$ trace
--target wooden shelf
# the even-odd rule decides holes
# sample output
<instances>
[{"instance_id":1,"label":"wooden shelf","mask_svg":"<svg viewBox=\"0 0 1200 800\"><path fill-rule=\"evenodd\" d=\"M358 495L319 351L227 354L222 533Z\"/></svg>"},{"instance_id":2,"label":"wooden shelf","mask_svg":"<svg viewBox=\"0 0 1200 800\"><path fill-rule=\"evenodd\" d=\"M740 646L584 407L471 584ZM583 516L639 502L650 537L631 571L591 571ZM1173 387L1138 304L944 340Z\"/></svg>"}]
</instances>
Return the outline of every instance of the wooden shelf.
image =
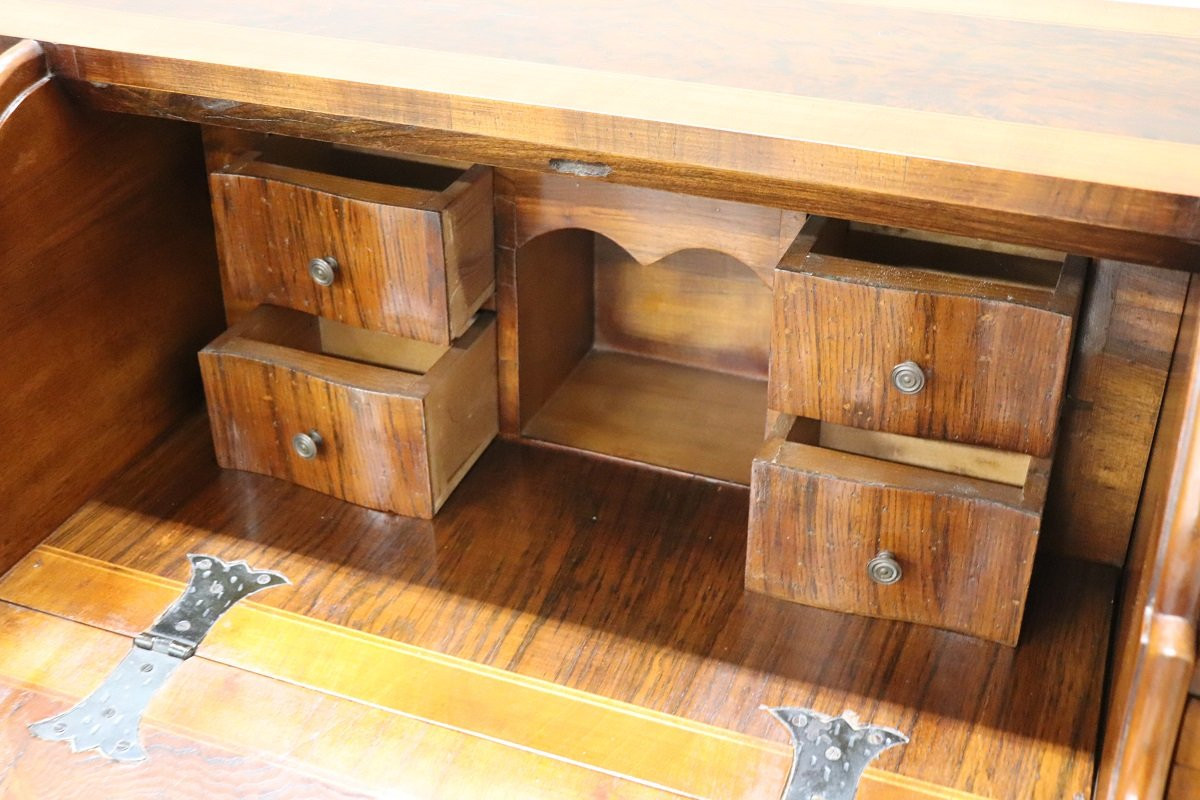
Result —
<instances>
[{"instance_id":1,"label":"wooden shelf","mask_svg":"<svg viewBox=\"0 0 1200 800\"><path fill-rule=\"evenodd\" d=\"M614 241L584 229L568 228L541 233L515 250L514 275L521 294L509 316L517 318L516 350L509 358L517 367L519 391L502 399L502 406L519 407L506 433L727 482L749 485L752 458L762 444L766 423L766 388L773 294L759 273L737 259L712 249L678 248L680 241L664 241L660 229L639 230L634 250L669 254L643 264ZM612 220L628 212L622 207L612 211Z\"/></svg>"},{"instance_id":2,"label":"wooden shelf","mask_svg":"<svg viewBox=\"0 0 1200 800\"><path fill-rule=\"evenodd\" d=\"M523 430L526 437L748 486L752 461L762 442L766 405L766 384L764 380L664 362L635 355L591 350Z\"/></svg>"},{"instance_id":3,"label":"wooden shelf","mask_svg":"<svg viewBox=\"0 0 1200 800\"><path fill-rule=\"evenodd\" d=\"M169 438L92 499L0 584L0 599L128 635L149 623L158 609L136 592L104 590L105 581L53 580L59 562L74 562L121 585L148 587L167 597L162 580L187 581L187 552L202 552L282 571L294 583L254 598L259 628L244 619L200 655L289 681L290 669L315 669L322 681L340 680L350 695L363 696L420 681L406 673L313 650L313 641L288 631L335 631L348 645L357 637L374 647L400 647L422 663L452 656L462 668L510 672L511 684L532 680L602 698L723 730L754 752L780 753L787 735L759 706L796 704L835 714L847 709L910 734L911 744L884 753L874 765L887 774L985 797L1060 800L1091 787L1103 674L1117 570L1099 565L1045 559L1035 576L1021 641L1015 649L917 625L868 619L777 601L742 589L748 495L741 489L558 450L499 440L489 448L433 522L369 511L271 478L217 468L206 424L201 418ZM467 719L480 726L504 723L511 739L544 734L540 721L526 731L509 694L476 696ZM619 736L607 746L604 770L648 776L662 765ZM774 784L747 795L709 789L706 796L761 797L781 788ZM586 764L594 756L582 751L557 755ZM458 714L453 691L438 714ZM570 736L550 737L554 748L573 748Z\"/></svg>"}]
</instances>

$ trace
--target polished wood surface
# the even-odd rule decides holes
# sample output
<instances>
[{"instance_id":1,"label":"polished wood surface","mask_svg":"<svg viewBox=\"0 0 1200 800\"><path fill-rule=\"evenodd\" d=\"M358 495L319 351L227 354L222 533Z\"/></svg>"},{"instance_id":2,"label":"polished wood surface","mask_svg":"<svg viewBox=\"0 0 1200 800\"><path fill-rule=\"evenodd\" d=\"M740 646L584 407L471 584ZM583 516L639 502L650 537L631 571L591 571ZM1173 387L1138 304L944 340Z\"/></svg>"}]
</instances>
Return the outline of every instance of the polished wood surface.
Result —
<instances>
[{"instance_id":1,"label":"polished wood surface","mask_svg":"<svg viewBox=\"0 0 1200 800\"><path fill-rule=\"evenodd\" d=\"M982 445L1044 456L1051 454L1067 371L1074 315L1082 287L1084 264L1069 258L1058 271L1053 263L856 231L840 221L811 218L777 270L768 403L773 409L800 416L876 430ZM892 386L892 367L908 361L916 362L927 378L922 392L905 395ZM1032 275L1049 278L1049 285L1035 286L1012 281ZM988 261L988 274L971 274ZM890 258L885 264L867 259Z\"/></svg>"},{"instance_id":2,"label":"polished wood surface","mask_svg":"<svg viewBox=\"0 0 1200 800\"><path fill-rule=\"evenodd\" d=\"M783 415L754 461L746 568L746 588L784 599L833 610L934 625L1013 645L1017 643L1036 546L1049 463L1039 458L1031 463L1024 487L1015 487L818 446L818 423ZM897 583L882 586L869 579L867 563L883 550L892 553L904 573Z\"/></svg>"},{"instance_id":3,"label":"polished wood surface","mask_svg":"<svg viewBox=\"0 0 1200 800\"><path fill-rule=\"evenodd\" d=\"M1021 645L1015 649L925 627L821 611L743 591L747 497L745 490L506 441L493 444L432 523L374 512L270 478L216 468L206 426L196 423L171 440L89 503L48 542L53 547L176 581L187 579L185 553L200 551L279 569L295 582L293 590L261 596L261 604L512 672L782 744L787 734L758 706L798 703L836 714L845 709L909 733L913 743L883 755L876 766L885 772L987 797L1058 800L1089 789L1114 570L1093 564L1048 561L1033 583Z\"/></svg>"},{"instance_id":4,"label":"polished wood surface","mask_svg":"<svg viewBox=\"0 0 1200 800\"><path fill-rule=\"evenodd\" d=\"M588 353L523 429L524 437L748 486L751 462L761 443L766 407L766 386L763 380L655 360L630 354L597 350Z\"/></svg>"},{"instance_id":5,"label":"polished wood surface","mask_svg":"<svg viewBox=\"0 0 1200 800\"><path fill-rule=\"evenodd\" d=\"M791 762L790 747L442 655L252 603L240 603L210 634L184 681L197 681L188 696L204 695L217 676L236 688L224 714L206 714L195 698L179 715L157 696L150 706L150 736L160 727L205 739L374 796L404 796L403 789L424 788L415 796L433 798L529 796L536 797L678 797L752 800L779 793ZM0 594L53 616L47 617L3 601L0 618L54 655L59 647L76 643L84 651L52 665L0 641L0 680L53 688L74 697L92 674L99 678L119 656L101 631L132 634L143 629L184 587L180 584L44 546L0 583ZM977 796L868 767L859 792L859 800L977 800ZM215 768L202 783L219 798L238 791L235 776ZM269 715L255 719L254 710L278 703L287 704L289 724L273 730ZM461 794L469 786L488 780L492 768L512 773L496 785ZM377 759L383 745L406 753L406 759ZM72 595L47 590L65 583L91 588ZM251 718L236 731L225 731L244 712ZM39 775L29 783L45 792L50 781ZM97 591L122 600L117 606L97 597ZM324 788L306 787L310 795L327 796Z\"/></svg>"},{"instance_id":6,"label":"polished wood surface","mask_svg":"<svg viewBox=\"0 0 1200 800\"><path fill-rule=\"evenodd\" d=\"M760 444L766 409L764 397L771 329L773 265L801 225L801 217L769 209L626 187L589 185L578 180L505 170L497 173L501 430L510 434L747 485L751 458Z\"/></svg>"},{"instance_id":7,"label":"polished wood surface","mask_svg":"<svg viewBox=\"0 0 1200 800\"><path fill-rule=\"evenodd\" d=\"M794 211L565 176L504 169L497 176L497 193L512 206L513 226L512 245L519 248L541 234L568 228L580 228L600 233L645 266L685 249L709 249L731 256L755 272L766 285L772 285L774 268L801 228L806 215Z\"/></svg>"},{"instance_id":8,"label":"polished wood surface","mask_svg":"<svg viewBox=\"0 0 1200 800\"><path fill-rule=\"evenodd\" d=\"M1179 763L1196 768L1200 768L1200 699L1193 696L1188 699L1178 741L1178 747L1175 754L1175 760Z\"/></svg>"},{"instance_id":9,"label":"polished wood surface","mask_svg":"<svg viewBox=\"0 0 1200 800\"><path fill-rule=\"evenodd\" d=\"M1098 798L1157 797L1164 792L1174 745L1196 661L1197 614L1200 609L1200 387L1200 287L1193 281L1189 288L1181 326L1131 548L1114 642L1113 671L1097 789Z\"/></svg>"},{"instance_id":10,"label":"polished wood surface","mask_svg":"<svg viewBox=\"0 0 1200 800\"><path fill-rule=\"evenodd\" d=\"M506 224L498 238L498 290L497 294L498 372L501 431L516 436L593 347L595 322L594 277L595 235L582 229L568 229L536 238L517 251L510 244L512 226Z\"/></svg>"},{"instance_id":11,"label":"polished wood surface","mask_svg":"<svg viewBox=\"0 0 1200 800\"><path fill-rule=\"evenodd\" d=\"M273 163L266 156L245 159L210 176L214 216L221 255L224 294L231 322L263 302L284 306L370 329L446 344L466 332L476 311L494 289L494 267L490 169L478 166L460 175L448 170L426 176L430 169L361 156L360 172L374 177L373 181L316 171L287 164ZM313 258L333 258L338 266L331 286L317 285L307 268ZM395 172L395 182L383 182Z\"/></svg>"},{"instance_id":12,"label":"polished wood surface","mask_svg":"<svg viewBox=\"0 0 1200 800\"><path fill-rule=\"evenodd\" d=\"M492 741L431 721L239 669L201 655L186 661L150 702L140 730L150 757L138 765L118 764L90 754L71 754L66 744L32 739L26 725L65 709L96 686L132 646L129 637L0 602L0 792L7 798L77 798L96 797L246 798L251 797L316 798L415 797L426 798L523 798L567 800L588 796L643 800L660 800L681 795L496 741ZM148 622L182 587L163 587L158 609L138 608ZM785 766L785 753L763 752ZM274 632L268 631L258 640L267 647ZM112 586L122 597L127 585Z\"/></svg>"},{"instance_id":13,"label":"polished wood surface","mask_svg":"<svg viewBox=\"0 0 1200 800\"><path fill-rule=\"evenodd\" d=\"M317 4L230 3L190 10L147 0L10 1L0 17L0 30L53 43L55 69L132 109L224 124L314 125L310 112L345 135L406 136L413 152L447 134L463 156L491 165L548 168L552 159L598 164L608 180L663 187L664 175L714 197L737 191L739 199L837 216L1045 245L1083 253L1188 268L1197 250L1196 186L1200 163L1195 91L1200 64L1194 45L1200 14L1190 10L1116 7L1108 2L1074 2L1056 11L984 0L965 6L926 2L844 3L815 0L785 6L720 4L687 15L666 2L642 8L636 28L608 4L575 4L569 13L545 15L531 2L363 3L333 15Z\"/></svg>"},{"instance_id":14,"label":"polished wood surface","mask_svg":"<svg viewBox=\"0 0 1200 800\"><path fill-rule=\"evenodd\" d=\"M720 252L698 248L701 237L697 237L688 251L675 253L649 264L638 263L621 247L598 235L595 245L594 289L595 317L594 346L599 349L616 351L761 380L767 377L773 306L771 290L746 265Z\"/></svg>"},{"instance_id":15,"label":"polished wood surface","mask_svg":"<svg viewBox=\"0 0 1200 800\"><path fill-rule=\"evenodd\" d=\"M497 431L494 317L486 313L423 374L348 360L332 345L343 340L323 338L317 317L272 306L260 306L199 353L218 460L223 466L275 476L373 508L429 518L434 514ZM313 458L296 454L291 438L315 431L320 440ZM366 334L359 333L353 341L358 345ZM375 333L375 342L389 335Z\"/></svg>"},{"instance_id":16,"label":"polished wood surface","mask_svg":"<svg viewBox=\"0 0 1200 800\"><path fill-rule=\"evenodd\" d=\"M1185 709L1168 781L1166 800L1185 800L1200 794L1200 700L1193 696L1188 699Z\"/></svg>"},{"instance_id":17,"label":"polished wood surface","mask_svg":"<svg viewBox=\"0 0 1200 800\"><path fill-rule=\"evenodd\" d=\"M36 44L19 44L0 57L0 276L6 310L0 322L5 352L0 364L4 401L0 409L0 484L5 521L0 539L0 571L7 568L119 469L197 405L199 383L193 353L219 330L221 315L211 227L206 211L197 131L183 125L92 112L75 106L56 83L41 80L45 70Z\"/></svg>"},{"instance_id":18,"label":"polished wood surface","mask_svg":"<svg viewBox=\"0 0 1200 800\"><path fill-rule=\"evenodd\" d=\"M1125 562L1187 289L1188 278L1185 274L1119 262L1099 261L1092 266L1080 316L1046 512L1046 523L1042 546L1057 553L1118 565Z\"/></svg>"}]
</instances>

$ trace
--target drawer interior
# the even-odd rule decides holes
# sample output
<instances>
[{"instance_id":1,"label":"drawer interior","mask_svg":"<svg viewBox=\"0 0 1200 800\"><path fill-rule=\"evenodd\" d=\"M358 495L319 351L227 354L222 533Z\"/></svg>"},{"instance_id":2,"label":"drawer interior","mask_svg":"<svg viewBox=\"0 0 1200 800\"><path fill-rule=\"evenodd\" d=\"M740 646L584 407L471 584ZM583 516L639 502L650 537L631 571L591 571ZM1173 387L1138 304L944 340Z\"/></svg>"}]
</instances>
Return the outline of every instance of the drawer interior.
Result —
<instances>
[{"instance_id":1,"label":"drawer interior","mask_svg":"<svg viewBox=\"0 0 1200 800\"><path fill-rule=\"evenodd\" d=\"M314 173L331 177L439 193L445 191L466 172L468 166L458 166L436 161L405 158L371 152L362 149L278 136L268 136L261 141L261 149L255 152L251 160L260 166L271 166Z\"/></svg>"},{"instance_id":2,"label":"drawer interior","mask_svg":"<svg viewBox=\"0 0 1200 800\"><path fill-rule=\"evenodd\" d=\"M819 447L840 452L1018 487L1026 485L1034 458L1025 454L963 444L868 430L800 417L780 415L772 433L785 441Z\"/></svg>"},{"instance_id":3,"label":"drawer interior","mask_svg":"<svg viewBox=\"0 0 1200 800\"><path fill-rule=\"evenodd\" d=\"M522 433L526 437L720 480L748 484L752 458L760 443L766 409L766 382L772 307L772 292L752 270L730 256L710 250L681 250L650 264L640 263L607 237L577 228L540 235L518 250L516 260L521 299L518 311L519 383Z\"/></svg>"},{"instance_id":4,"label":"drawer interior","mask_svg":"<svg viewBox=\"0 0 1200 800\"><path fill-rule=\"evenodd\" d=\"M1058 286L1065 254L1043 249L1003 244L968 238L829 219L811 246L811 254L889 267L979 278L994 282L1051 292ZM830 268L823 262L822 272Z\"/></svg>"},{"instance_id":5,"label":"drawer interior","mask_svg":"<svg viewBox=\"0 0 1200 800\"><path fill-rule=\"evenodd\" d=\"M436 344L356 327L312 315L265 307L270 312L253 315L238 327L237 333L240 338L272 344L287 348L417 375L424 375L450 350L450 346Z\"/></svg>"}]
</instances>

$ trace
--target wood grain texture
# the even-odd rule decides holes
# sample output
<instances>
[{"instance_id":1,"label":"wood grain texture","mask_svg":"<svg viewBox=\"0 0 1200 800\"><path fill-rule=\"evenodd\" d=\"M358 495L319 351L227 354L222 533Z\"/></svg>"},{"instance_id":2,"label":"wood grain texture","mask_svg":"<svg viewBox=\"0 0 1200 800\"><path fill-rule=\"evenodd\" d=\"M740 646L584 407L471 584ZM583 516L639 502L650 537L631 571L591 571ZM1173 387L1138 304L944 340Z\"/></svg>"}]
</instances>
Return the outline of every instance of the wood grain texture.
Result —
<instances>
[{"instance_id":1,"label":"wood grain texture","mask_svg":"<svg viewBox=\"0 0 1200 800\"><path fill-rule=\"evenodd\" d=\"M1200 424L1200 288L1193 283L1189 288L1131 546L1114 644L1112 681L1097 783L1098 798L1156 797L1165 789L1173 748L1195 666L1196 621L1200 603L1200 525Z\"/></svg>"},{"instance_id":2,"label":"wood grain texture","mask_svg":"<svg viewBox=\"0 0 1200 800\"><path fill-rule=\"evenodd\" d=\"M816 446L815 424L784 416L754 461L745 583L750 590L822 608L934 625L1013 645L1017 644L1035 552L1049 464L1041 459L1031 464L1025 486L1019 488ZM891 551L904 572L896 584L882 586L869 579L866 565L880 551Z\"/></svg>"},{"instance_id":3,"label":"wood grain texture","mask_svg":"<svg viewBox=\"0 0 1200 800\"><path fill-rule=\"evenodd\" d=\"M191 14L153 3L140 14L121 2L47 4L21 1L7 9L3 29L51 42L82 46L69 58L70 75L94 82L354 117L591 153L601 164L623 156L796 183L823 200L857 191L929 211L978 209L974 217L1014 231L1014 216L1057 219L1097 235L1090 247L1132 232L1188 243L1174 254L1154 254L1185 266L1196 237L1195 179L1198 156L1195 116L1154 77L1163 68L1182 75L1172 86L1195 85L1186 78L1199 68L1189 38L1149 33L1140 25L1091 31L1089 5L1068 26L935 9L888 9L817 1L759 10L718 6L690 17L665 4L646 9L637 31L605 5L580 5L562 19L547 19L522 3L497 6L477 2L369 9L333 16L264 4ZM861 42L874 31L880 41L864 56ZM912 218L892 222L918 228ZM451 28L449 18L471 21Z\"/></svg>"},{"instance_id":4,"label":"wood grain texture","mask_svg":"<svg viewBox=\"0 0 1200 800\"><path fill-rule=\"evenodd\" d=\"M1172 770L1166 794L1164 800L1188 800L1195 797L1200 796L1200 769L1176 765Z\"/></svg>"},{"instance_id":5,"label":"wood grain texture","mask_svg":"<svg viewBox=\"0 0 1200 800\"><path fill-rule=\"evenodd\" d=\"M497 317L501 332L499 342L501 414L506 433L518 434L523 426L557 389L594 343L594 234L580 230L564 230L533 240L518 252L510 247L501 247L498 258L502 289L497 296Z\"/></svg>"},{"instance_id":6,"label":"wood grain texture","mask_svg":"<svg viewBox=\"0 0 1200 800\"><path fill-rule=\"evenodd\" d=\"M1200 795L1200 701L1191 696L1187 702L1171 767L1165 796L1166 800L1183 800Z\"/></svg>"},{"instance_id":7,"label":"wood grain texture","mask_svg":"<svg viewBox=\"0 0 1200 800\"><path fill-rule=\"evenodd\" d=\"M440 191L347 178L252 159L210 176L214 216L220 246L224 292L230 321L235 321L261 303L280 305L366 328L446 344L466 331L481 303L494 291L490 169L474 168ZM319 286L307 272L312 258L334 258L339 266L332 286Z\"/></svg>"},{"instance_id":8,"label":"wood grain texture","mask_svg":"<svg viewBox=\"0 0 1200 800\"><path fill-rule=\"evenodd\" d=\"M22 93L30 91L37 82L49 74L42 46L31 40L8 39L0 42L0 114L7 115L10 108Z\"/></svg>"},{"instance_id":9,"label":"wood grain texture","mask_svg":"<svg viewBox=\"0 0 1200 800\"><path fill-rule=\"evenodd\" d=\"M433 515L496 432L494 319L482 316L424 375L344 360L321 346L318 318L277 307L263 305L199 353L218 460L223 466L276 476L368 507L427 518ZM316 431L322 440L315 458L303 458L293 451L292 436Z\"/></svg>"},{"instance_id":10,"label":"wood grain texture","mask_svg":"<svg viewBox=\"0 0 1200 800\"><path fill-rule=\"evenodd\" d=\"M765 381L706 369L678 365L634 355L596 350L588 353L523 429L524 437L700 476L749 485L751 462L760 445L765 410Z\"/></svg>"},{"instance_id":11,"label":"wood grain texture","mask_svg":"<svg viewBox=\"0 0 1200 800\"><path fill-rule=\"evenodd\" d=\"M6 355L0 361L0 379L5 399L0 411L0 435L7 444L0 462L0 493L6 498L4 534L0 536L0 571L8 567L61 521L111 475L196 406L200 391L193 353L221 328L220 297L196 131L182 125L89 112L74 105L54 81L41 81L45 69L35 46L18 46L0 61L4 73L1 94L14 99L0 113L0 278L8 309L0 323Z\"/></svg>"},{"instance_id":12,"label":"wood grain texture","mask_svg":"<svg viewBox=\"0 0 1200 800\"><path fill-rule=\"evenodd\" d=\"M224 746L162 729L152 724L142 725L143 742L151 757L133 768L93 754L71 754L63 744L35 741L26 726L71 708L68 700L56 692L34 689L6 678L0 681L0 793L11 800L84 800L95 797L100 786L104 796L137 800L168 797L195 800L206 798L323 798L354 798L362 800L372 795L277 764L257 755L235 752ZM87 664L89 678L101 679L103 666ZM86 637L82 642L62 642L60 648L91 644ZM44 639L33 643L45 646Z\"/></svg>"},{"instance_id":13,"label":"wood grain texture","mask_svg":"<svg viewBox=\"0 0 1200 800\"><path fill-rule=\"evenodd\" d=\"M677 156L633 157L582 149L574 142L564 142L548 150L561 159L593 163L598 159L612 170L606 181L831 216L1034 246L1185 270L1200 256L1200 247L1195 242L1148 232L1133 223L1116 229L1099 227L1092 221L1063 218L1045 193L1055 191L1056 180L1022 175L1020 185L986 186L981 175L954 187L951 198L944 195L934 201L905 181L896 181L890 191L840 184L837 188L796 182L795 171L776 177L696 165ZM547 146L479 133L470 134L392 123L350 114L297 108L103 82L78 80L78 48L50 46L51 61L80 99L96 108L269 133L276 133L385 149L401 154L422 154L527 171L548 170ZM850 175L870 174L883 161L885 169L897 169L886 155L857 160L850 166ZM936 168L923 171L925 181L943 181L945 174ZM109 54L88 51L83 60L90 65ZM1144 208L1148 198L1129 199ZM909 159L903 167L922 171ZM1009 175L992 176L1003 185Z\"/></svg>"},{"instance_id":14,"label":"wood grain texture","mask_svg":"<svg viewBox=\"0 0 1200 800\"><path fill-rule=\"evenodd\" d=\"M545 181L523 173L500 171L498 178L501 369L501 398L505 432L727 481L748 484L750 460L761 438L772 307L771 292L756 272L723 251L751 246L776 254L783 246L780 213L754 209L736 212L762 218L771 235L760 232L730 248L721 244L721 207L696 197L665 201L642 222L635 217L666 193L631 190L597 192L561 178ZM664 252L661 259L644 264L605 235L604 230L632 243L643 259ZM579 208L568 208L571 191L579 191Z\"/></svg>"},{"instance_id":15,"label":"wood grain texture","mask_svg":"<svg viewBox=\"0 0 1200 800\"><path fill-rule=\"evenodd\" d=\"M207 721L202 714L183 714L166 724L231 745L245 746L257 734L265 740L256 748L271 753L271 746L304 736L315 741L339 733L348 740L328 747L318 765L290 757L318 775L334 775L351 786L380 788L379 774L410 767L416 775L445 768L442 756L430 763L378 766L354 775L344 768L376 754L361 744L373 731L356 732L345 723L371 720L387 734L406 727L412 739L442 739L457 762L457 751L474 751L488 761L488 750L512 749L513 787L551 778L550 797L574 797L591 782L599 789L611 783L617 797L677 797L756 800L783 787L791 761L789 747L476 664L274 609L241 602L205 639L201 659L207 672L225 673L234 684L263 683L274 696L284 695L297 708L284 723L306 714L309 720L279 730L247 730L224 735L222 723L254 712L249 702ZM128 632L139 631L184 588L180 584L43 546L3 580L3 595L52 614ZM870 768L864 776L861 798L975 800L975 796ZM0 610L39 633L77 631L64 621L38 618L5 603ZM29 661L12 658L12 672L43 685L49 681ZM459 784L482 778L483 766L454 764ZM68 583L92 588L79 594L47 591ZM255 678L265 674L283 679L280 689ZM123 599L118 607L96 596L98 592ZM318 721L324 737L310 734Z\"/></svg>"},{"instance_id":16,"label":"wood grain texture","mask_svg":"<svg viewBox=\"0 0 1200 800\"><path fill-rule=\"evenodd\" d=\"M0 638L0 786L6 798L94 797L100 786L108 798L321 798L414 797L449 800L462 797L501 798L522 797L564 800L587 796L656 800L677 795L391 711L244 671L201 657L189 659L151 701L140 729L150 757L139 765L117 764L91 753L72 755L64 744L33 739L25 725L68 708L71 701L91 690L132 645L127 637L4 603L0 607L4 633Z\"/></svg>"},{"instance_id":17,"label":"wood grain texture","mask_svg":"<svg viewBox=\"0 0 1200 800\"><path fill-rule=\"evenodd\" d=\"M639 263L616 244L602 237L595 237L594 342L598 349L619 351L668 362L763 380L767 377L772 322L773 300L771 290L740 262L720 252L709 250L680 251L650 264Z\"/></svg>"},{"instance_id":18,"label":"wood grain texture","mask_svg":"<svg viewBox=\"0 0 1200 800\"><path fill-rule=\"evenodd\" d=\"M580 228L596 232L611 240L643 265L651 264L683 249L710 249L732 256L754 271L767 286L772 284L774 268L801 228L806 215L798 212L566 176L510 170L498 182L514 207L516 226L515 246L522 246L534 237L562 228Z\"/></svg>"},{"instance_id":19,"label":"wood grain texture","mask_svg":"<svg viewBox=\"0 0 1200 800\"><path fill-rule=\"evenodd\" d=\"M831 613L743 591L747 494L727 486L509 442L494 442L433 522L376 513L277 480L216 468L203 424L187 428L88 504L51 542L54 546L177 581L186 580L185 553L198 551L273 566L294 580L294 591L264 596L262 604L756 737L786 744L786 733L758 707L793 703L835 713L847 708L910 733L913 743L883 756L877 766L884 771L984 797L1059 800L1090 788L1102 669L1115 571L1105 566L1048 560L1033 582L1021 646L1012 649L932 628Z\"/></svg>"},{"instance_id":20,"label":"wood grain texture","mask_svg":"<svg viewBox=\"0 0 1200 800\"><path fill-rule=\"evenodd\" d=\"M1083 264L1078 258L1065 261L1056 289L1014 286L994 278L932 272L843 258L834 254L846 248L833 240L845 233L843 223L812 218L778 269L768 404L774 409L801 416L858 427L995 447L1047 457L1052 450L1066 378L1074 316L1082 286ZM891 385L891 368L906 361L915 361L926 375L924 390L906 396ZM954 261L971 253L952 253Z\"/></svg>"},{"instance_id":21,"label":"wood grain texture","mask_svg":"<svg viewBox=\"0 0 1200 800\"><path fill-rule=\"evenodd\" d=\"M1192 697L1187 701L1174 756L1174 764L1200 770L1200 699Z\"/></svg>"},{"instance_id":22,"label":"wood grain texture","mask_svg":"<svg viewBox=\"0 0 1200 800\"><path fill-rule=\"evenodd\" d=\"M1125 263L1098 260L1093 264L1082 308L1065 400L1061 432L1047 502L1044 547L1064 554L1120 565L1125 561L1183 307L1188 280L1185 274Z\"/></svg>"},{"instance_id":23,"label":"wood grain texture","mask_svg":"<svg viewBox=\"0 0 1200 800\"><path fill-rule=\"evenodd\" d=\"M816 441L810 444L888 461L912 465L1024 488L1028 480L1032 458L1025 455L992 449L866 430L822 422L819 426ZM777 415L767 426L768 436L775 427L781 424Z\"/></svg>"}]
</instances>

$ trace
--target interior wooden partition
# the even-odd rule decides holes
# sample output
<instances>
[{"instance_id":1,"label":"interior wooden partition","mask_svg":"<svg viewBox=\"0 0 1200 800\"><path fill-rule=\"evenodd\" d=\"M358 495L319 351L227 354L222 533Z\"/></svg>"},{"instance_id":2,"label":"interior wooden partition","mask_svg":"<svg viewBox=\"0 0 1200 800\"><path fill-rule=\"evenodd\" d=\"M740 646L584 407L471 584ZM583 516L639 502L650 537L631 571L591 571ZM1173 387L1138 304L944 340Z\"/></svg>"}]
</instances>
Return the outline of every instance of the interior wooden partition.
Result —
<instances>
[{"instance_id":1,"label":"interior wooden partition","mask_svg":"<svg viewBox=\"0 0 1200 800\"><path fill-rule=\"evenodd\" d=\"M550 175L502 171L497 177L499 309L502 325L502 416L504 433L743 485L749 484L750 465L766 426L766 382L773 308L772 270L804 221L802 213Z\"/></svg>"}]
</instances>

